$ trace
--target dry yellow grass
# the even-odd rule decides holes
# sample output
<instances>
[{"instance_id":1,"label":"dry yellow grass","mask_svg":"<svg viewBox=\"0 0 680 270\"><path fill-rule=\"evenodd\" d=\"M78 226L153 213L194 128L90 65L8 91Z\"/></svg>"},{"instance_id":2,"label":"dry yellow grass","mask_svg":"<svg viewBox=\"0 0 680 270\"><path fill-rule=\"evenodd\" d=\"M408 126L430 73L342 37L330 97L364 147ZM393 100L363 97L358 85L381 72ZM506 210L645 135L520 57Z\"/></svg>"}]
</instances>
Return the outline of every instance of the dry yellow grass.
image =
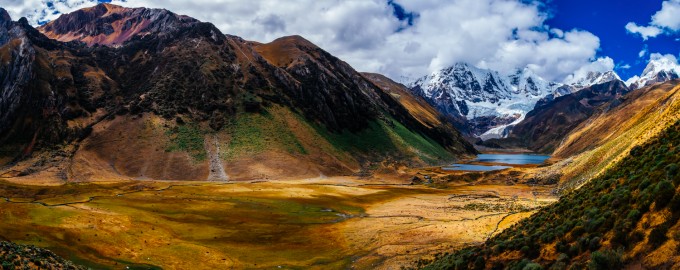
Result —
<instances>
[{"instance_id":1,"label":"dry yellow grass","mask_svg":"<svg viewBox=\"0 0 680 270\"><path fill-rule=\"evenodd\" d=\"M36 245L49 248L64 257L100 269L128 266L159 266L166 269L263 268L278 268L344 269L351 266L360 269L394 269L418 259L465 245L482 242L490 235L514 223L519 217L528 213L514 214L500 208L495 210L476 210L465 206L469 205L518 203L530 207L545 204L537 201L530 186L470 186L441 190L421 186L387 185L366 185L380 180L370 182L353 178L316 178L304 180L221 184L193 182L123 182L108 184L88 184L47 187L30 187L0 182L0 188L9 201L0 202L0 237L20 243Z\"/></svg>"},{"instance_id":2,"label":"dry yellow grass","mask_svg":"<svg viewBox=\"0 0 680 270\"><path fill-rule=\"evenodd\" d=\"M535 173L540 174L561 173L562 187L568 190L580 187L588 180L600 174L626 156L633 147L645 142L653 137L680 118L680 87L677 80L638 90L628 95L626 101L612 110L603 112L592 117L575 129L559 146L553 155L564 159L549 167L536 169Z\"/></svg>"}]
</instances>

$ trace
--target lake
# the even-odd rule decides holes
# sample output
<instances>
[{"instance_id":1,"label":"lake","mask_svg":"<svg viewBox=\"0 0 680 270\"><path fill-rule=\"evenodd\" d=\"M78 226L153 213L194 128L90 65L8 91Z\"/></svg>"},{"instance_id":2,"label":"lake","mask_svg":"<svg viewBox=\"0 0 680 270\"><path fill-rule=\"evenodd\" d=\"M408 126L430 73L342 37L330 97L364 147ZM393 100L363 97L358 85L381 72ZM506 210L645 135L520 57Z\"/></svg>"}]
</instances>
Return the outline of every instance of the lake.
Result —
<instances>
[{"instance_id":1,"label":"lake","mask_svg":"<svg viewBox=\"0 0 680 270\"><path fill-rule=\"evenodd\" d=\"M469 161L472 163L476 162L493 163L504 164L502 165L488 165L466 164L452 164L452 165L443 167L444 170L473 171L490 171L511 168L511 166L504 166L507 165L518 165L537 164L541 164L550 157L546 155L526 154L479 154L476 159Z\"/></svg>"}]
</instances>

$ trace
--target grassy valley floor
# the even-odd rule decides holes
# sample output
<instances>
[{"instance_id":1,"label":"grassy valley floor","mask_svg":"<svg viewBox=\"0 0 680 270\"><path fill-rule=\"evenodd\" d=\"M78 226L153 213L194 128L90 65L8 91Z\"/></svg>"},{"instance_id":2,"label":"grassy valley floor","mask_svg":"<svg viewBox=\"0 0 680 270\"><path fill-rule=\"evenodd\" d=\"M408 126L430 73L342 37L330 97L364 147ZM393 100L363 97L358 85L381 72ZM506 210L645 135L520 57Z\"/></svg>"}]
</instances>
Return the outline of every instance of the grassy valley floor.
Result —
<instances>
[{"instance_id":1,"label":"grassy valley floor","mask_svg":"<svg viewBox=\"0 0 680 270\"><path fill-rule=\"evenodd\" d=\"M66 185L58 186L28 186L0 181L0 193L3 199L0 203L0 239L47 248L67 259L97 269L118 269L128 266L133 269L188 269L301 268L324 269L394 269L403 266L415 266L414 262L451 249L483 242L489 237L534 212L536 208L553 202L549 188L518 185L467 185L438 189L417 185L340 177L289 181L218 183L175 182L128 182Z\"/></svg>"}]
</instances>

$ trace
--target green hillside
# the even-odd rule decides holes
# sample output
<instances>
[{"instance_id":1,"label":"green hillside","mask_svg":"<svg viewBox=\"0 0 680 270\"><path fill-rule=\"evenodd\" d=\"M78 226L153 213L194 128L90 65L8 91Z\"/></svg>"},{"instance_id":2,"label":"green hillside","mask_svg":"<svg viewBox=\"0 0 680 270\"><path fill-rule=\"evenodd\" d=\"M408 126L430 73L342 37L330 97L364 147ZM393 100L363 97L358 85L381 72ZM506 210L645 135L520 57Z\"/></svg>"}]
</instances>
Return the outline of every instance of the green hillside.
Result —
<instances>
[{"instance_id":1,"label":"green hillside","mask_svg":"<svg viewBox=\"0 0 680 270\"><path fill-rule=\"evenodd\" d=\"M680 195L676 188L680 183L680 120L645 144L633 148L628 156L601 176L594 179L579 189L564 196L555 204L545 208L487 241L481 246L468 248L442 256L424 268L428 269L619 269L627 265L654 269L675 268L680 267L680 234L678 228L680 217Z\"/></svg>"}]
</instances>

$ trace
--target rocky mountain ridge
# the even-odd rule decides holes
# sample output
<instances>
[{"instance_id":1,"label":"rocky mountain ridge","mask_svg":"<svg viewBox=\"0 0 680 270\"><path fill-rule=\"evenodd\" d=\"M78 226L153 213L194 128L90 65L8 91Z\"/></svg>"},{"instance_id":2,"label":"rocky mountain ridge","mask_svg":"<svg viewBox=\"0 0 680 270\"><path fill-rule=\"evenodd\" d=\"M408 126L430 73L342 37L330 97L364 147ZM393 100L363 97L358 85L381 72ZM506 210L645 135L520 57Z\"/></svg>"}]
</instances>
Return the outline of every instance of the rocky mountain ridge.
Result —
<instances>
[{"instance_id":1,"label":"rocky mountain ridge","mask_svg":"<svg viewBox=\"0 0 680 270\"><path fill-rule=\"evenodd\" d=\"M574 83L569 85L547 81L536 74L529 68L519 69L508 76L504 76L496 71L477 68L467 63L458 63L452 66L418 79L408 85L414 93L425 98L442 112L464 123L457 127L471 136L486 139L506 137L509 129L523 120L527 113L532 110L538 101L548 96L557 97L569 94L592 85L618 79L618 75L613 72L600 73L590 72L583 78L577 78Z\"/></svg>"},{"instance_id":2,"label":"rocky mountain ridge","mask_svg":"<svg viewBox=\"0 0 680 270\"><path fill-rule=\"evenodd\" d=\"M471 139L478 138L484 140L502 138L507 137L513 127L523 121L527 114L540 102L544 103L559 97L571 94L592 86L613 81L621 81L620 76L613 71L600 72L596 71L591 71L582 76L575 76L562 83L548 81L537 75L529 68L519 69L506 77L496 71L478 68L466 63L456 63L454 65L407 83L412 92L426 99L443 113L449 115L454 121L457 128L467 134ZM678 78L680 73L680 66L665 58L651 60L641 76L634 76L625 82L626 86L632 90Z\"/></svg>"},{"instance_id":3,"label":"rocky mountain ridge","mask_svg":"<svg viewBox=\"0 0 680 270\"><path fill-rule=\"evenodd\" d=\"M534 109L529 112L524 119L509 130L506 138L489 140L494 143L509 148L523 148L542 153L552 153L560 143L574 128L600 110L611 110L620 104L622 99L630 90L620 79L607 82L590 86L573 93L555 98L551 96L542 99L537 102Z\"/></svg>"},{"instance_id":4,"label":"rocky mountain ridge","mask_svg":"<svg viewBox=\"0 0 680 270\"><path fill-rule=\"evenodd\" d=\"M356 173L372 163L387 159L394 163L435 163L476 152L454 129L428 126L422 123L397 101L346 63L301 37L287 37L263 44L223 34L215 26L164 10L150 9L129 9L107 4L67 14L37 30L23 19L13 23L4 14L0 35L0 68L6 76L1 79L0 151L3 177L21 177L39 173L47 173L66 181L91 181L102 177L142 179L206 179L213 168L225 168L231 179L289 175L309 176ZM356 144L370 138L377 139L368 150Z\"/></svg>"}]
</instances>

